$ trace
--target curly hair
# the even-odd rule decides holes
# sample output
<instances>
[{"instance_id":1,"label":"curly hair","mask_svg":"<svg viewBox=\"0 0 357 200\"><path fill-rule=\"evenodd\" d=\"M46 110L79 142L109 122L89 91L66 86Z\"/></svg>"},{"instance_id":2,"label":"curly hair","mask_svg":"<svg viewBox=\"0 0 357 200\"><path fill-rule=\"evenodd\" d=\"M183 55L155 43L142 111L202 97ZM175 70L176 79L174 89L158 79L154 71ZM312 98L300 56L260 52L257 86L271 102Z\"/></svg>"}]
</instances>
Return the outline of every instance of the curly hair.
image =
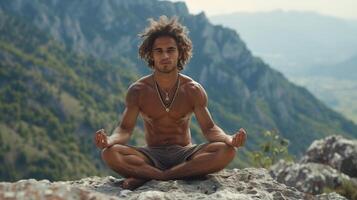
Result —
<instances>
[{"instance_id":1,"label":"curly hair","mask_svg":"<svg viewBox=\"0 0 357 200\"><path fill-rule=\"evenodd\" d=\"M143 40L139 47L139 57L144 60L145 60L149 67L154 68L154 61L152 55L152 50L154 42L158 37L165 36L170 36L175 40L178 47L179 55L177 67L181 71L188 62L192 56L192 43L188 36L188 31L186 27L179 23L177 17L172 17L170 20L167 16L163 15L156 22L153 18L148 19L149 25L143 32L139 34L139 37L143 39Z\"/></svg>"}]
</instances>

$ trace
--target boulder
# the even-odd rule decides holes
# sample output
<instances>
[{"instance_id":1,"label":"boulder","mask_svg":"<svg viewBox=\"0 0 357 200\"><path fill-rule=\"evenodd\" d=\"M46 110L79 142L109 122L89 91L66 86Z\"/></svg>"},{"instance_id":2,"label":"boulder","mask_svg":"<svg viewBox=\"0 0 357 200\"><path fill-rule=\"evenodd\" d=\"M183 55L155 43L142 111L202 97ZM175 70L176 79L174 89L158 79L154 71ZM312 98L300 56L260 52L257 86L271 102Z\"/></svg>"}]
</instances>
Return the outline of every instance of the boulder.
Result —
<instances>
[{"instance_id":1,"label":"boulder","mask_svg":"<svg viewBox=\"0 0 357 200\"><path fill-rule=\"evenodd\" d=\"M271 176L279 182L298 189L300 191L313 194L322 194L324 187L335 188L341 186L343 181L346 180L350 181L350 178L346 175L327 165L316 163L289 163L285 161L281 160L278 163L272 166L270 172Z\"/></svg>"},{"instance_id":2,"label":"boulder","mask_svg":"<svg viewBox=\"0 0 357 200\"><path fill-rule=\"evenodd\" d=\"M335 189L340 190L340 186L345 187L357 187L357 140L350 140L346 139L341 136L330 136L323 139L314 141L303 156L298 163L291 163L281 160L270 168L270 175L279 182L298 189L300 191L313 194L315 195L323 192L325 188Z\"/></svg>"},{"instance_id":3,"label":"boulder","mask_svg":"<svg viewBox=\"0 0 357 200\"><path fill-rule=\"evenodd\" d=\"M314 141L308 149L304 156L301 159L300 163L307 163L311 162L324 164L328 165L337 170L346 174L351 177L357 177L357 140L350 140L346 139L341 136L330 136L323 139Z\"/></svg>"}]
</instances>

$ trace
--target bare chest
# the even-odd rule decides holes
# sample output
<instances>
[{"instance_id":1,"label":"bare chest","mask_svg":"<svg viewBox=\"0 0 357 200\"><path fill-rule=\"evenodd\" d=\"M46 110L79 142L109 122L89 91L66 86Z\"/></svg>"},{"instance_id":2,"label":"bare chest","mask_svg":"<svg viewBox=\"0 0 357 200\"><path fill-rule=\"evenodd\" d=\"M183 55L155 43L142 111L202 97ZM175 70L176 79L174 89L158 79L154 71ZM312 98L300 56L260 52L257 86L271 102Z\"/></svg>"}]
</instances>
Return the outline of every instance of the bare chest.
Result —
<instances>
[{"instance_id":1,"label":"bare chest","mask_svg":"<svg viewBox=\"0 0 357 200\"><path fill-rule=\"evenodd\" d=\"M145 120L156 121L166 121L179 122L183 120L188 120L191 115L193 111L193 104L190 100L189 96L183 89L179 89L175 97L170 104L164 104L158 93L153 89L151 89L140 95L140 110L141 114Z\"/></svg>"}]
</instances>

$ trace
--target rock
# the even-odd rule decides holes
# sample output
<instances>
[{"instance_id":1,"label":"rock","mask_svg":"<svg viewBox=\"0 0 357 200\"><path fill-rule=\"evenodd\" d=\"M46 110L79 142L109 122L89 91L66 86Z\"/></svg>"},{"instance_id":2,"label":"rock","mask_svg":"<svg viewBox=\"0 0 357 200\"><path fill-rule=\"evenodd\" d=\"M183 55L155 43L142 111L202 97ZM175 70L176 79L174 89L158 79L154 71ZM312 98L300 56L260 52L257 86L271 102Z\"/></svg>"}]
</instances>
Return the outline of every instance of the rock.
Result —
<instances>
[{"instance_id":1,"label":"rock","mask_svg":"<svg viewBox=\"0 0 357 200\"><path fill-rule=\"evenodd\" d=\"M298 163L288 163L282 160L271 167L270 172L273 178L279 182L298 189L300 191L313 194L318 194L322 193L324 188L337 189L345 182L357 186L357 181L356 177L357 173L357 140L348 140L340 136L330 136L323 139L314 141L308 149L304 156L300 160ZM321 198L327 198L324 195L315 196Z\"/></svg>"},{"instance_id":2,"label":"rock","mask_svg":"<svg viewBox=\"0 0 357 200\"><path fill-rule=\"evenodd\" d=\"M328 200L332 199L337 200L346 200L346 198L334 192L331 193L327 194L325 194L317 195L316 197L321 200Z\"/></svg>"},{"instance_id":3,"label":"rock","mask_svg":"<svg viewBox=\"0 0 357 200\"><path fill-rule=\"evenodd\" d=\"M15 199L19 200L26 199L55 199L59 200L70 199L94 199L98 200L110 199L114 200L121 199L127 199L148 200L153 199L157 200L176 199L212 199L217 200L222 199L240 199L244 200L255 199L287 199L291 200L298 199L346 199L336 194L325 194L321 196L314 196L301 192L296 189L277 182L269 174L267 170L254 168L248 168L240 170L236 169L230 170L224 170L218 173L208 175L206 179L198 180L151 181L133 191L120 189L119 185L121 180L113 177L90 177L75 181L57 182L29 180L22 180L14 183L4 182L0 183L0 199Z\"/></svg>"},{"instance_id":4,"label":"rock","mask_svg":"<svg viewBox=\"0 0 357 200\"><path fill-rule=\"evenodd\" d=\"M346 139L341 136L330 136L324 139L314 141L308 149L304 156L303 156L300 163L306 163L311 162L325 164L352 177L357 177L357 140L350 140Z\"/></svg>"},{"instance_id":5,"label":"rock","mask_svg":"<svg viewBox=\"0 0 357 200\"><path fill-rule=\"evenodd\" d=\"M300 191L313 194L322 194L324 187L335 188L341 186L344 180L351 180L348 176L327 165L316 163L287 163L286 161L280 160L279 162L271 167L270 173L274 179L289 186L297 188Z\"/></svg>"}]
</instances>

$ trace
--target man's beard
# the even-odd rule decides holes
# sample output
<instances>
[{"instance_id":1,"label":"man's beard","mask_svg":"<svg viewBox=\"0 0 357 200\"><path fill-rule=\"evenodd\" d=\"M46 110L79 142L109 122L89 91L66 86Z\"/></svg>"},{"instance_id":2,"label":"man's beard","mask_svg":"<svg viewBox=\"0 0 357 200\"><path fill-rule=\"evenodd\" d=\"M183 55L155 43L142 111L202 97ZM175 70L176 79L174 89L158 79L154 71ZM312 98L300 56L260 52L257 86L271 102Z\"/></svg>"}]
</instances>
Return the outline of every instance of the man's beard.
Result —
<instances>
[{"instance_id":1,"label":"man's beard","mask_svg":"<svg viewBox=\"0 0 357 200\"><path fill-rule=\"evenodd\" d=\"M165 73L168 74L175 70L177 68L175 67L170 68L169 66L165 66L162 68L157 67L159 68L155 69L161 73Z\"/></svg>"}]
</instances>

